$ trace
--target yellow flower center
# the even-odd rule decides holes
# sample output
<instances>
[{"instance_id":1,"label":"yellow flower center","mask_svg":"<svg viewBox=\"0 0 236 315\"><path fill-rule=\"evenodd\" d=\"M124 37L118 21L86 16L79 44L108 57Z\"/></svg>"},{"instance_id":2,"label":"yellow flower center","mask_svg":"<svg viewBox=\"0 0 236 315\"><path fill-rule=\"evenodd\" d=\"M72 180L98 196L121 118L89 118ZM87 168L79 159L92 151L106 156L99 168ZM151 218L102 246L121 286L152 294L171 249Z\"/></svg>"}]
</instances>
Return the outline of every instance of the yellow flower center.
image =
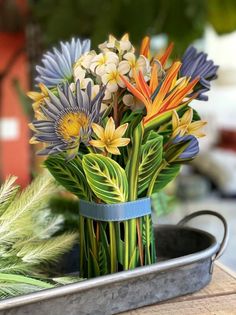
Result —
<instances>
[{"instance_id":1,"label":"yellow flower center","mask_svg":"<svg viewBox=\"0 0 236 315\"><path fill-rule=\"evenodd\" d=\"M59 123L58 127L58 131L63 138L68 141L69 140L73 137L79 137L80 135L80 131L82 127L87 127L89 122L89 118L83 113L66 113L62 118Z\"/></svg>"},{"instance_id":2,"label":"yellow flower center","mask_svg":"<svg viewBox=\"0 0 236 315\"><path fill-rule=\"evenodd\" d=\"M113 71L109 73L109 81L113 81L117 82L119 79L119 72L117 71Z\"/></svg>"},{"instance_id":3,"label":"yellow flower center","mask_svg":"<svg viewBox=\"0 0 236 315\"><path fill-rule=\"evenodd\" d=\"M112 142L113 139L107 138L106 137L105 141L104 141L106 146L110 146Z\"/></svg>"},{"instance_id":4,"label":"yellow flower center","mask_svg":"<svg viewBox=\"0 0 236 315\"><path fill-rule=\"evenodd\" d=\"M102 55L98 62L98 65L102 65L106 64L106 63L108 59L106 55Z\"/></svg>"}]
</instances>

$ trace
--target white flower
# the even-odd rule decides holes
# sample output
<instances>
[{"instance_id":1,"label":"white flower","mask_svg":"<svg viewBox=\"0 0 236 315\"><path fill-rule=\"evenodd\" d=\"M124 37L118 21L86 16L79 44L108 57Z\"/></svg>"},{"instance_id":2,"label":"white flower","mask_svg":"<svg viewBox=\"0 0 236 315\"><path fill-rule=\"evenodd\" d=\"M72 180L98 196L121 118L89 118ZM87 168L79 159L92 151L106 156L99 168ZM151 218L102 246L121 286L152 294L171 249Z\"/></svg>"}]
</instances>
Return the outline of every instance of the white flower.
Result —
<instances>
[{"instance_id":1,"label":"white flower","mask_svg":"<svg viewBox=\"0 0 236 315\"><path fill-rule=\"evenodd\" d=\"M117 65L119 61L119 59L117 55L113 52L104 52L106 53L101 53L95 56L91 61L90 70L101 76L106 72L106 66L112 64Z\"/></svg>"},{"instance_id":2,"label":"white flower","mask_svg":"<svg viewBox=\"0 0 236 315\"><path fill-rule=\"evenodd\" d=\"M96 57L96 52L94 51L90 51L88 52L87 52L80 57L76 62L74 66L74 70L78 67L82 67L86 69L89 69L91 62L91 61L94 57L95 55Z\"/></svg>"},{"instance_id":3,"label":"white flower","mask_svg":"<svg viewBox=\"0 0 236 315\"><path fill-rule=\"evenodd\" d=\"M105 84L108 91L112 93L117 91L119 87L119 86L123 88L125 87L125 85L120 76L125 74L120 67L117 67L113 64L108 64L106 68L106 73L102 76L102 80L103 84Z\"/></svg>"},{"instance_id":4,"label":"white flower","mask_svg":"<svg viewBox=\"0 0 236 315\"><path fill-rule=\"evenodd\" d=\"M75 83L78 79L80 82L80 88L82 89L86 89L87 86L90 81L93 85L93 80L91 78L87 78L85 77L86 75L86 69L85 71L82 67L78 66L74 69L73 76L74 74ZM74 88L73 83L71 86L72 91L75 91L73 90Z\"/></svg>"},{"instance_id":5,"label":"white flower","mask_svg":"<svg viewBox=\"0 0 236 315\"><path fill-rule=\"evenodd\" d=\"M100 90L100 86L96 84L97 85L92 85L92 99L98 94ZM111 92L107 90L106 89L105 94L103 98L104 101L112 99L111 98Z\"/></svg>"},{"instance_id":6,"label":"white flower","mask_svg":"<svg viewBox=\"0 0 236 315\"><path fill-rule=\"evenodd\" d=\"M78 67L74 67L73 71L73 75L76 82L79 78L79 80L83 80L84 79L86 74L86 70L85 70L80 66L76 66Z\"/></svg>"},{"instance_id":7,"label":"white flower","mask_svg":"<svg viewBox=\"0 0 236 315\"><path fill-rule=\"evenodd\" d=\"M133 110L143 109L144 108L144 104L138 99L132 95L131 94L127 94L123 96L123 103L127 106L131 108Z\"/></svg>"},{"instance_id":8,"label":"white flower","mask_svg":"<svg viewBox=\"0 0 236 315\"><path fill-rule=\"evenodd\" d=\"M120 46L120 50L124 52L124 51L128 51L132 50L133 51L134 49L130 41L129 40L129 36L127 33L124 35L123 36L119 42Z\"/></svg>"},{"instance_id":9,"label":"white flower","mask_svg":"<svg viewBox=\"0 0 236 315\"><path fill-rule=\"evenodd\" d=\"M126 34L120 39L120 41L116 39L113 35L109 35L108 41L106 41L98 46L100 50L104 52L109 51L118 50L119 53L122 54L129 51L132 52L134 52L134 48L129 40L129 36L130 35Z\"/></svg>"},{"instance_id":10,"label":"white flower","mask_svg":"<svg viewBox=\"0 0 236 315\"><path fill-rule=\"evenodd\" d=\"M121 61L119 65L128 72L125 73L129 72L129 76L132 78L134 74L133 73L134 70L138 72L139 71L141 71L144 75L144 76L150 71L150 67L149 62L147 58L141 55L137 59L134 53L128 52L122 57L126 60Z\"/></svg>"}]
</instances>

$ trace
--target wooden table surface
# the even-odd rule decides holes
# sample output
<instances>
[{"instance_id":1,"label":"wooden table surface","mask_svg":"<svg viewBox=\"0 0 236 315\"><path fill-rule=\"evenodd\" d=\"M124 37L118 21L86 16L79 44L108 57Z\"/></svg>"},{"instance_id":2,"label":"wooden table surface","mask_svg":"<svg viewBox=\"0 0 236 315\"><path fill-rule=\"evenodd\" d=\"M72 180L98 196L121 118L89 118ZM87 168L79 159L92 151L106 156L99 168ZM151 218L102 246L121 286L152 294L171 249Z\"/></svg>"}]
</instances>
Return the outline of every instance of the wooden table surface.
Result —
<instances>
[{"instance_id":1,"label":"wooden table surface","mask_svg":"<svg viewBox=\"0 0 236 315\"><path fill-rule=\"evenodd\" d=\"M123 313L119 315L154 315L158 314L163 315L223 315L236 315L236 273L233 272L220 263L216 263L214 267L213 277L211 283L199 292L170 300L165 302Z\"/></svg>"}]
</instances>

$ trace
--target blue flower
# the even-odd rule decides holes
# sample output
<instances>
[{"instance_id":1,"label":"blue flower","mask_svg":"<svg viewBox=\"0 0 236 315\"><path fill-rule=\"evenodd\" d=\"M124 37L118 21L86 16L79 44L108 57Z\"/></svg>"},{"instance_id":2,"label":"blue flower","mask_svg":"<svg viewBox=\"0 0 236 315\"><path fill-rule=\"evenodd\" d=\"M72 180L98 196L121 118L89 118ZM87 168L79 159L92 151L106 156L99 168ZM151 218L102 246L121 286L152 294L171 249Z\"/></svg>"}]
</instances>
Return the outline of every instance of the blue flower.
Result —
<instances>
[{"instance_id":1,"label":"blue flower","mask_svg":"<svg viewBox=\"0 0 236 315\"><path fill-rule=\"evenodd\" d=\"M200 78L199 82L196 87L194 91L199 93L196 99L205 101L208 100L208 96L204 95L204 93L210 90L210 81L217 78L217 71L219 66L214 65L213 60L207 60L207 54L202 52L198 52L193 46L189 46L185 52L182 58L182 65L180 71L180 76L190 76L192 80L198 77Z\"/></svg>"},{"instance_id":2,"label":"blue flower","mask_svg":"<svg viewBox=\"0 0 236 315\"><path fill-rule=\"evenodd\" d=\"M192 135L189 135L185 136L177 136L173 141L174 144L181 144L185 145L188 141L188 145L182 152L178 157L178 160L187 160L195 158L196 156L199 152L199 143L196 137Z\"/></svg>"},{"instance_id":3,"label":"blue flower","mask_svg":"<svg viewBox=\"0 0 236 315\"><path fill-rule=\"evenodd\" d=\"M81 141L87 145L91 138L92 130L92 123L99 123L100 119L101 102L104 96L104 88L102 88L95 98L91 99L91 83L89 83L85 91L81 91L79 79L76 83L76 87L75 96L71 91L69 86L66 82L63 87L58 86L57 90L58 94L58 98L48 89L49 99L45 99L46 106L41 106L42 113L45 117L44 120L36 120L32 122L32 129L35 133L32 139L33 142L44 142L48 146L37 154L41 155L48 155L66 151L72 159L78 151Z\"/></svg>"},{"instance_id":4,"label":"blue flower","mask_svg":"<svg viewBox=\"0 0 236 315\"><path fill-rule=\"evenodd\" d=\"M38 72L38 76L36 78L36 82L45 84L48 88L54 87L59 84L67 80L71 79L73 72L73 66L76 61L81 55L90 50L90 40L87 39L82 41L83 40L72 38L70 42L60 42L60 50L54 47L51 51L46 52L43 56L42 61L42 66L36 66L36 71Z\"/></svg>"}]
</instances>

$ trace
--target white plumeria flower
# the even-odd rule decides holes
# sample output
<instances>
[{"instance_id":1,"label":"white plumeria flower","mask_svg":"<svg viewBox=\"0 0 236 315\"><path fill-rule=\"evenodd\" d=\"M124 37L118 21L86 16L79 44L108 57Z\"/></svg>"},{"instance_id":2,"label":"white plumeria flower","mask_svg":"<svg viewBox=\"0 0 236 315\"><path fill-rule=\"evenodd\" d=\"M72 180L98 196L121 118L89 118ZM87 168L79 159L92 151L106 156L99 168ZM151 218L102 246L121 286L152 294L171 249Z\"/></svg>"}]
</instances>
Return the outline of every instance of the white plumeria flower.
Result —
<instances>
[{"instance_id":1,"label":"white plumeria flower","mask_svg":"<svg viewBox=\"0 0 236 315\"><path fill-rule=\"evenodd\" d=\"M84 79L86 74L86 70L85 70L80 66L78 66L74 68L73 70L73 74L75 81L79 80L77 79L82 80Z\"/></svg>"},{"instance_id":2,"label":"white plumeria flower","mask_svg":"<svg viewBox=\"0 0 236 315\"><path fill-rule=\"evenodd\" d=\"M112 64L117 65L119 61L119 59L117 55L113 52L105 52L99 54L94 57L93 58L91 61L90 69L98 75L102 76L106 71L106 66Z\"/></svg>"},{"instance_id":3,"label":"white plumeria flower","mask_svg":"<svg viewBox=\"0 0 236 315\"><path fill-rule=\"evenodd\" d=\"M148 61L147 58L141 55L137 59L134 53L128 52L123 57L124 60L120 62L120 66L125 69L129 72L129 76L132 77L133 77L133 70L137 71L141 71L144 75L145 76L149 71L150 66Z\"/></svg>"},{"instance_id":4,"label":"white plumeria flower","mask_svg":"<svg viewBox=\"0 0 236 315\"><path fill-rule=\"evenodd\" d=\"M129 107L133 110L143 109L144 108L144 104L138 99L131 94L127 94L123 96L123 100L122 98L124 104Z\"/></svg>"},{"instance_id":5,"label":"white plumeria flower","mask_svg":"<svg viewBox=\"0 0 236 315\"><path fill-rule=\"evenodd\" d=\"M74 66L74 70L75 69L78 67L82 67L86 69L89 69L91 62L94 57L95 55L96 57L96 52L94 51L90 51L88 52L87 52L80 57L76 62Z\"/></svg>"},{"instance_id":6,"label":"white plumeria flower","mask_svg":"<svg viewBox=\"0 0 236 315\"><path fill-rule=\"evenodd\" d=\"M124 52L125 51L133 51L134 53L134 48L129 40L129 36L127 33L124 35L123 36L119 42L120 46L120 50Z\"/></svg>"},{"instance_id":7,"label":"white plumeria flower","mask_svg":"<svg viewBox=\"0 0 236 315\"><path fill-rule=\"evenodd\" d=\"M116 49L122 54L129 51L132 52L136 51L129 40L129 35L127 34L123 35L123 36L119 42L113 35L109 35L108 41L106 41L98 46L100 50L104 52L107 51Z\"/></svg>"},{"instance_id":8,"label":"white plumeria flower","mask_svg":"<svg viewBox=\"0 0 236 315\"><path fill-rule=\"evenodd\" d=\"M83 78L85 79L80 80L80 88L85 90L86 89L89 82L93 85L93 82L91 78ZM70 86L71 91L74 92L75 92L75 83L71 83ZM97 92L96 96L98 94Z\"/></svg>"},{"instance_id":9,"label":"white plumeria flower","mask_svg":"<svg viewBox=\"0 0 236 315\"><path fill-rule=\"evenodd\" d=\"M93 85L93 80L90 78L85 78L86 74L86 72L82 67L78 66L75 68L74 69L73 73L75 81L79 80L80 82L80 88L82 89L86 89L87 86L90 81ZM72 88L74 88L73 86L72 84Z\"/></svg>"},{"instance_id":10,"label":"white plumeria flower","mask_svg":"<svg viewBox=\"0 0 236 315\"><path fill-rule=\"evenodd\" d=\"M119 87L119 86L123 88L125 87L125 85L120 76L125 74L120 67L115 67L117 66L113 64L109 64L106 68L106 72L102 77L102 83L106 85L106 89L110 92L112 93L117 91Z\"/></svg>"}]
</instances>

